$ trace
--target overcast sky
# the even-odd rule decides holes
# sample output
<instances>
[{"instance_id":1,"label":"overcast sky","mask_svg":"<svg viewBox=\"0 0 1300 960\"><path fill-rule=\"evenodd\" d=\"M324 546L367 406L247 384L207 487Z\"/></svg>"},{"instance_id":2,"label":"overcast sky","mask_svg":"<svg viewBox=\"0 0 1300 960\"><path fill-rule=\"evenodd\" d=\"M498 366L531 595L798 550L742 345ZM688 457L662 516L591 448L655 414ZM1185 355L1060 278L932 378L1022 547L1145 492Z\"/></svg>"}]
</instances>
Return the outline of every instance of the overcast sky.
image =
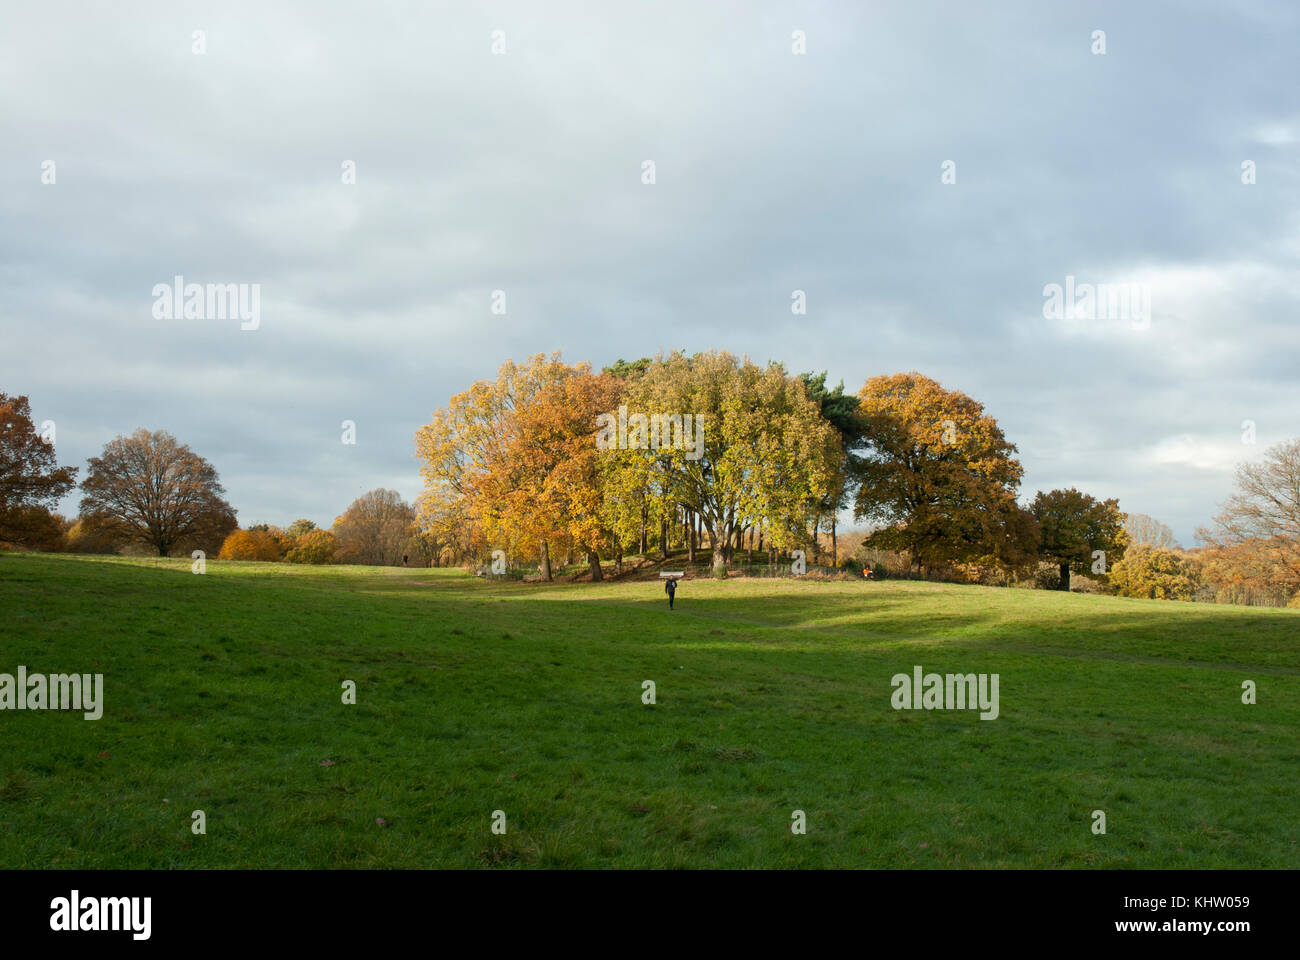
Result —
<instances>
[{"instance_id":1,"label":"overcast sky","mask_svg":"<svg viewBox=\"0 0 1300 960\"><path fill-rule=\"evenodd\" d=\"M60 461L81 466L115 436L142 427L170 431L216 465L242 523L331 522L355 496L379 485L419 493L413 434L435 409L506 359L553 351L600 366L665 350L719 348L860 387L868 376L916 369L983 402L1021 452L1024 495L1070 484L1167 522L1186 545L1231 489L1233 464L1300 432L1300 70L1300 7L1294 3L986 3L414 2L6 3L0 34L0 392L30 395L35 421L54 420ZM244 331L237 319L156 319L153 287L179 275L188 282L260 284L260 326ZM1044 318L1045 285L1142 283L1151 294L1151 321ZM806 291L807 315L791 313L793 290ZM342 444L342 420L356 421L356 445ZM506 315L491 312L493 290L505 291ZM1255 422L1256 444L1242 443L1244 420Z\"/></svg>"}]
</instances>

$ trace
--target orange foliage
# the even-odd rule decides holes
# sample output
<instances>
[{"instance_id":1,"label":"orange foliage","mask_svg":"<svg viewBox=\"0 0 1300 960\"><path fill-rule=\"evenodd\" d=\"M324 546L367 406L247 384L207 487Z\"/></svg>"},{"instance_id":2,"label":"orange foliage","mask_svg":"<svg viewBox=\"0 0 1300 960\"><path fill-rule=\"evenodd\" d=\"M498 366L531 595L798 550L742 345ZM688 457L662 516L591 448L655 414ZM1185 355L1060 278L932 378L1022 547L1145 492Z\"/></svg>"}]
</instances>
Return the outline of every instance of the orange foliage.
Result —
<instances>
[{"instance_id":1,"label":"orange foliage","mask_svg":"<svg viewBox=\"0 0 1300 960\"><path fill-rule=\"evenodd\" d=\"M275 562L281 559L280 546L276 537L268 531L260 530L236 530L226 538L219 551L218 558L224 560L268 561Z\"/></svg>"}]
</instances>

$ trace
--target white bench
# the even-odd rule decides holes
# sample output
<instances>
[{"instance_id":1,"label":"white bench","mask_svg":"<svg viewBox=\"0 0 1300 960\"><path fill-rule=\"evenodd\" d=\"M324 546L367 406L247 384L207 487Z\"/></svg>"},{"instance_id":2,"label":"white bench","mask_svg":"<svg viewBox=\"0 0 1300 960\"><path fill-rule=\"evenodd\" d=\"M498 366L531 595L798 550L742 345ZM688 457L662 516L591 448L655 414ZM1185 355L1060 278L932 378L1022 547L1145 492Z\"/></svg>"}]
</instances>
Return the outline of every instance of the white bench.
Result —
<instances>
[{"instance_id":1,"label":"white bench","mask_svg":"<svg viewBox=\"0 0 1300 960\"><path fill-rule=\"evenodd\" d=\"M684 577L684 571L671 572L667 571L661 571L658 577L666 579L668 578L679 579Z\"/></svg>"}]
</instances>

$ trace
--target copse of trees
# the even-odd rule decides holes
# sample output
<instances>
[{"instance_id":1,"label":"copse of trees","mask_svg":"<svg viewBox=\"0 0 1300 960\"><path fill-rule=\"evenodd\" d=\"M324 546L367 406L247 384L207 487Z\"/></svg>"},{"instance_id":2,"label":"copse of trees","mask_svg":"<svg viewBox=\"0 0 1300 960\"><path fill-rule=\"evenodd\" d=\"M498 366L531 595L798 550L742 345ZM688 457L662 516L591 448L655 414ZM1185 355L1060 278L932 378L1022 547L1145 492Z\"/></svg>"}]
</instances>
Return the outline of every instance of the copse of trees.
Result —
<instances>
[{"instance_id":1,"label":"copse of trees","mask_svg":"<svg viewBox=\"0 0 1300 960\"><path fill-rule=\"evenodd\" d=\"M404 559L419 561L435 559L425 548L428 542L415 527L415 510L396 491L380 488L359 496L334 522L332 530L322 530L310 519L298 519L284 529L269 524L257 524L229 533L221 547L218 559L319 565L334 563L370 565L400 565Z\"/></svg>"},{"instance_id":2,"label":"copse of trees","mask_svg":"<svg viewBox=\"0 0 1300 960\"><path fill-rule=\"evenodd\" d=\"M776 363L763 368L720 351L688 356L677 351L650 364L641 376L629 382L624 403L631 413L694 416L694 437L643 449L632 440L606 452L604 478L607 488L607 512L616 533L624 537L641 526L647 511L660 518L662 544L671 525L696 521L709 539L714 571L720 574L745 535L758 530L771 550L788 550L808 545L820 504L838 492L837 481L844 456L839 432L821 415L820 405L809 397L804 383Z\"/></svg>"},{"instance_id":3,"label":"copse of trees","mask_svg":"<svg viewBox=\"0 0 1300 960\"><path fill-rule=\"evenodd\" d=\"M1068 590L1070 569L1092 572L1096 550L1113 563L1122 555L1124 539L1118 505L1072 490L1039 494L1036 513L1016 502L1022 471L1013 446L980 403L915 372L870 378L856 396L826 385L826 373L791 375L777 362L763 367L717 351L619 361L595 375L586 364L565 364L558 354L502 364L495 381L482 381L452 398L416 436L426 486L418 504L417 529L439 556L482 559L491 550L537 561L542 580L551 578L551 552L588 557L592 580L600 580L602 555L620 568L624 552L668 558L670 547L680 543L689 563L706 542L719 574L743 546L774 559L799 547L819 555L822 531L829 533L829 560L838 562L837 516L847 505L873 526L861 549L905 554L920 572L966 564L1025 574L1046 558L1057 565Z\"/></svg>"},{"instance_id":4,"label":"copse of trees","mask_svg":"<svg viewBox=\"0 0 1300 960\"><path fill-rule=\"evenodd\" d=\"M483 381L451 399L416 436L426 487L420 502L420 527L446 541L455 522L471 525L466 544L490 544L512 555L537 559L542 579L550 579L552 548L586 557L593 580L601 579L601 555L620 563L625 548L645 554L654 538L666 558L670 542L679 538L693 558L699 538L708 537L715 569L721 572L745 536L759 530L771 550L806 544L812 508L831 492L842 451L837 435L801 383L777 364L762 368L719 351L688 356L679 352L649 361L623 362L597 375L585 364L566 365L557 354L503 364L495 381Z\"/></svg>"},{"instance_id":5,"label":"copse of trees","mask_svg":"<svg viewBox=\"0 0 1300 960\"><path fill-rule=\"evenodd\" d=\"M143 430L114 439L88 461L79 516L67 521L51 510L76 484L76 469L58 465L53 445L33 424L28 398L0 393L0 547L85 552L152 552L162 556L202 549L220 559L305 563L432 564L482 563L502 550L510 567L535 560L543 580L552 577L552 562L585 564L592 580L602 580L604 559L621 570L625 553L664 560L680 549L690 564L707 544L719 575L743 552L775 561L797 549L838 563L837 516L849 506L870 528L850 535L851 571L867 559L879 573L1059 587L1114 591L1130 596L1300 606L1300 438L1278 444L1237 470L1236 487L1195 550L1181 550L1167 525L1074 488L1041 491L1024 507L1018 500L1022 469L1013 446L981 403L916 372L870 377L856 395L826 385L826 372L790 375L779 362L761 366L722 352L678 353L614 363L598 373L553 354L502 364L494 380L476 382L437 412L415 438L425 487L413 507L395 491L378 488L356 499L326 531L304 517L284 529L261 523L240 531L214 466L168 433Z\"/></svg>"}]
</instances>

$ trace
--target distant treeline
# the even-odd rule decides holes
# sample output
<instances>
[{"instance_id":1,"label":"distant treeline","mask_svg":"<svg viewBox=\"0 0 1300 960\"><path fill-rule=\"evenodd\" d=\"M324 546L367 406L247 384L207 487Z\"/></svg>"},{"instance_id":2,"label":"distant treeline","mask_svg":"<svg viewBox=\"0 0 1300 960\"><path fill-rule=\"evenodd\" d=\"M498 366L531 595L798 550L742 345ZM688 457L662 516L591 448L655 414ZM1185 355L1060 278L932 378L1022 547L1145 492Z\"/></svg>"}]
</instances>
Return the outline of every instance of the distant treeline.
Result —
<instances>
[{"instance_id":1,"label":"distant treeline","mask_svg":"<svg viewBox=\"0 0 1300 960\"><path fill-rule=\"evenodd\" d=\"M1181 550L1165 524L1074 488L1041 491L1022 502L1017 448L979 402L915 372L869 377L855 395L826 385L826 373L789 374L779 362L760 366L722 351L620 361L600 371L550 355L503 363L494 380L478 381L438 410L414 438L425 486L415 505L382 488L356 499L326 530L303 518L283 529L262 523L240 529L213 465L168 434L143 430L113 439L87 465L78 517L66 520L49 509L76 484L76 468L58 467L52 438L36 431L27 398L0 394L0 544L29 549L186 555L197 549L220 559L326 563L535 566L539 580L553 579L553 565L583 563L592 581L623 569L625 556L707 558L716 577L758 559L770 567L801 550L810 564L852 571L874 559L879 575L1115 592L1126 596L1300 606L1300 439L1279 444L1238 470L1237 487L1210 528L1198 530L1199 550ZM842 537L837 518L846 511L866 530Z\"/></svg>"}]
</instances>

